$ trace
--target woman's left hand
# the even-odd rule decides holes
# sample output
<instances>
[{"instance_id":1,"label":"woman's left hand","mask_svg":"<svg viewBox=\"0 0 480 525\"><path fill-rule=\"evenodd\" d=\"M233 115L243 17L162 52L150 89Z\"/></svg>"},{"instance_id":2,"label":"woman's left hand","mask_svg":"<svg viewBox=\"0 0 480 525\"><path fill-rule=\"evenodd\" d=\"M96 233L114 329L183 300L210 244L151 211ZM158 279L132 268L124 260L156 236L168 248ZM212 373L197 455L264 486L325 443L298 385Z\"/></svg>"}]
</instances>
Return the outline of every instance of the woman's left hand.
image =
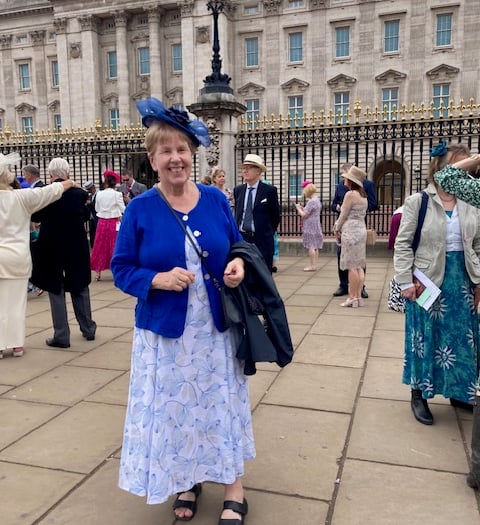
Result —
<instances>
[{"instance_id":1,"label":"woman's left hand","mask_svg":"<svg viewBox=\"0 0 480 525\"><path fill-rule=\"evenodd\" d=\"M223 279L226 286L230 288L234 288L238 286L242 282L244 278L244 261L238 257L231 260L227 265L224 271Z\"/></svg>"},{"instance_id":2,"label":"woman's left hand","mask_svg":"<svg viewBox=\"0 0 480 525\"><path fill-rule=\"evenodd\" d=\"M480 288L476 288L478 287L474 288L474 304L475 308L477 308L480 302Z\"/></svg>"}]
</instances>

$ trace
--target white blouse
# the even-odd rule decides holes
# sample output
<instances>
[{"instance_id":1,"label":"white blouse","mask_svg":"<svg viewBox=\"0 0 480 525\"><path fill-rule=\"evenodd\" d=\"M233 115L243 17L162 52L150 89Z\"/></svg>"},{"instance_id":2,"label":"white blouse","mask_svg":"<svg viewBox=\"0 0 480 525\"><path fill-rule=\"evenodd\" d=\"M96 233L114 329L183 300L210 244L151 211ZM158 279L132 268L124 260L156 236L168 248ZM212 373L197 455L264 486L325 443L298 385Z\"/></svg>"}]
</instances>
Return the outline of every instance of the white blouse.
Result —
<instances>
[{"instance_id":1,"label":"white blouse","mask_svg":"<svg viewBox=\"0 0 480 525\"><path fill-rule=\"evenodd\" d=\"M108 219L121 217L125 210L125 206L122 193L119 192L112 188L107 188L96 193L95 204L95 209L99 218Z\"/></svg>"}]
</instances>

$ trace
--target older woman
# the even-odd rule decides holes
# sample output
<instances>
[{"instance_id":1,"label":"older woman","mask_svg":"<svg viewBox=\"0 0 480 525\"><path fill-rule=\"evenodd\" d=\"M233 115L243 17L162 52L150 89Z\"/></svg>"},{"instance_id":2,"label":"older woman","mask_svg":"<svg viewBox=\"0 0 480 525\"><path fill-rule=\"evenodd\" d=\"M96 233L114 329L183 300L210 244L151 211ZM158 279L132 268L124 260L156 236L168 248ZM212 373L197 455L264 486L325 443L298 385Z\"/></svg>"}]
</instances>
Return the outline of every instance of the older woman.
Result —
<instances>
[{"instance_id":1,"label":"older woman","mask_svg":"<svg viewBox=\"0 0 480 525\"><path fill-rule=\"evenodd\" d=\"M318 268L318 250L322 249L323 245L323 235L320 220L320 214L322 205L318 198L316 186L310 181L306 181L302 182L303 196L307 199L307 203L305 207L297 203L295 206L297 211L302 218L303 222L303 241L304 247L308 250L310 261L310 266L304 268L304 271L316 271Z\"/></svg>"},{"instance_id":2,"label":"older woman","mask_svg":"<svg viewBox=\"0 0 480 525\"><path fill-rule=\"evenodd\" d=\"M450 159L450 164L448 164L434 175L435 181L444 191L480 209L480 180L472 177L469 172L476 174L480 169L480 156L478 153L471 156L467 156L454 162L454 159ZM477 387L473 417L472 435L471 442L471 450L472 454L470 471L467 477L467 484L474 489L480 489L480 377L477 382Z\"/></svg>"},{"instance_id":3,"label":"older woman","mask_svg":"<svg viewBox=\"0 0 480 525\"><path fill-rule=\"evenodd\" d=\"M212 181L213 185L219 189L225 196L230 205L233 207L234 202L233 201L233 191L225 187L226 180L226 176L225 171L217 166L212 171Z\"/></svg>"},{"instance_id":4,"label":"older woman","mask_svg":"<svg viewBox=\"0 0 480 525\"><path fill-rule=\"evenodd\" d=\"M160 101L152 98L137 104L147 129L145 143L150 163L159 176L159 184L130 202L123 217L111 266L116 286L137 298L130 385L120 471L120 487L135 494L147 497L147 504L163 503L175 493L174 513L177 520L188 521L195 515L202 482L209 481L224 484L225 501L218 525L242 524L247 510L241 479L244 472L244 461L255 456L247 382L240 363L235 357L229 332L224 329L221 302L215 279L230 287L237 287L244 278L244 261L238 257L228 262L230 247L241 238L226 200L215 188L193 183L190 179L194 154L198 146L210 144L206 127L199 120L189 120L187 112L174 108L166 109ZM200 260L193 242L202 256ZM177 219L183 223L188 235Z\"/></svg>"},{"instance_id":5,"label":"older woman","mask_svg":"<svg viewBox=\"0 0 480 525\"><path fill-rule=\"evenodd\" d=\"M341 303L341 307L357 307L363 304L361 295L364 283L365 275L364 269L366 264L366 232L365 217L368 206L367 194L363 187L363 183L366 177L366 173L356 166L351 166L347 172L342 175L345 180L345 184L349 190L345 195L340 211L340 215L334 225L334 231L338 239L341 239L340 270L348 270L348 280L349 296L347 300Z\"/></svg>"},{"instance_id":6,"label":"older woman","mask_svg":"<svg viewBox=\"0 0 480 525\"><path fill-rule=\"evenodd\" d=\"M480 355L479 324L476 310L480 297L480 211L459 200L453 195L445 192L434 182L434 175L448 165L469 155L468 149L460 144L446 145L442 143L431 152L432 159L429 168L429 184L425 191L429 197L427 209L417 250L413 253L412 244L416 229L421 199L420 193L408 197L405 202L401 222L394 249L395 278L401 287L403 296L407 297L405 327L405 353L403 383L411 387L411 407L415 418L422 424L431 425L434 420L427 401L439 393L450 400L452 405L468 408L475 395L475 387L480 369ZM416 302L417 292L413 271L418 268L436 285L441 289L441 293L428 311Z\"/></svg>"},{"instance_id":7,"label":"older woman","mask_svg":"<svg viewBox=\"0 0 480 525\"><path fill-rule=\"evenodd\" d=\"M123 194L115 189L120 180L119 174L112 170L106 170L103 175L104 177L104 188L96 194L95 205L96 215L98 220L93 248L91 255L91 269L96 272L96 280L99 281L103 270L109 269L114 250L121 217L125 209Z\"/></svg>"},{"instance_id":8,"label":"older woman","mask_svg":"<svg viewBox=\"0 0 480 525\"><path fill-rule=\"evenodd\" d=\"M27 298L27 286L32 267L30 251L30 220L31 214L59 199L65 190L73 187L74 182L69 180L52 184L48 186L19 191L15 191L12 185L16 178L9 169L9 165L20 162L20 158L17 154L0 155L0 298L0 358L2 358L5 350L12 349L13 356L18 357L22 356L25 337L25 321Z\"/></svg>"}]
</instances>

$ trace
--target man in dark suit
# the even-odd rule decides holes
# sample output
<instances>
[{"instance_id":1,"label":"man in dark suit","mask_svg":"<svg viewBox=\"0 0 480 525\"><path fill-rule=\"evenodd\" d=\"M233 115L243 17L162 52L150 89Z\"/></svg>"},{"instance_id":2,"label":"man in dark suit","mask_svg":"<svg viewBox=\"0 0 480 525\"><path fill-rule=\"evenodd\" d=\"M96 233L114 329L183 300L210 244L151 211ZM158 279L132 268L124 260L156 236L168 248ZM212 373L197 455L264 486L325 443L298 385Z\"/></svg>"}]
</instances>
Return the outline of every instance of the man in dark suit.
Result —
<instances>
[{"instance_id":1,"label":"man in dark suit","mask_svg":"<svg viewBox=\"0 0 480 525\"><path fill-rule=\"evenodd\" d=\"M70 333L64 292L70 292L75 316L79 324L83 337L90 341L95 338L96 324L92 319L89 291L88 287L91 281L90 254L85 224L89 217L88 209L86 206L87 194L82 188L74 188L64 193L62 198L32 215L32 220L41 223L39 235L34 253L32 282L41 289L48 291L54 331L53 337L46 340L46 344L51 347L66 348L70 347ZM69 178L69 164L65 159L55 158L49 163L48 172L52 182L61 181Z\"/></svg>"},{"instance_id":2,"label":"man in dark suit","mask_svg":"<svg viewBox=\"0 0 480 525\"><path fill-rule=\"evenodd\" d=\"M28 184L30 188L39 187L44 186L44 182L40 179L40 171L38 167L29 163L22 168L22 172L25 180Z\"/></svg>"},{"instance_id":3,"label":"man in dark suit","mask_svg":"<svg viewBox=\"0 0 480 525\"><path fill-rule=\"evenodd\" d=\"M260 175L267 170L260 156L253 154L247 154L242 165L242 175L245 183L235 187L234 191L235 209L235 219L245 241L255 244L263 256L268 268L272 272L274 248L274 234L280 222L280 209L276 187L260 182Z\"/></svg>"},{"instance_id":4,"label":"man in dark suit","mask_svg":"<svg viewBox=\"0 0 480 525\"><path fill-rule=\"evenodd\" d=\"M147 191L147 186L143 184L138 182L134 179L132 171L129 169L125 169L122 174L122 183L117 188L123 195L125 205L127 205L132 199L138 195Z\"/></svg>"},{"instance_id":5,"label":"man in dark suit","mask_svg":"<svg viewBox=\"0 0 480 525\"><path fill-rule=\"evenodd\" d=\"M334 197L332 202L331 209L338 214L340 213L340 209L345 195L349 190L344 183L343 174L347 173L353 164L350 163L345 163L340 167L342 180L336 187ZM348 295L348 270L340 270L340 261L341 245L337 244L337 263L339 279L339 287L332 295L337 297L340 296ZM372 181L365 179L363 183L363 186L367 194L367 199L368 203L367 212L375 211L378 207L375 185ZM368 298L368 294L364 286L361 293L362 298Z\"/></svg>"}]
</instances>

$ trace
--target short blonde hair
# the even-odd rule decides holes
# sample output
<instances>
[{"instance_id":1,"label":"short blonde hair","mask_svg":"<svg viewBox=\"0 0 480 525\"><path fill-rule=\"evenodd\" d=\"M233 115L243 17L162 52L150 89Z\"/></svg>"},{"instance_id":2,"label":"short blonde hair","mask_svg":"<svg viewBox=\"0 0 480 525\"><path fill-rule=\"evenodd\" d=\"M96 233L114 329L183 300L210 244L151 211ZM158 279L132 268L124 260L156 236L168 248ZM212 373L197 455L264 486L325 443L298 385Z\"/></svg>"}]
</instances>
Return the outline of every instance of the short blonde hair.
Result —
<instances>
[{"instance_id":1,"label":"short blonde hair","mask_svg":"<svg viewBox=\"0 0 480 525\"><path fill-rule=\"evenodd\" d=\"M154 121L147 130L145 136L145 142L144 142L148 155L152 155L155 153L157 145L175 136L179 137L187 142L193 155L197 149L190 137L181 131L167 124L160 121Z\"/></svg>"},{"instance_id":2,"label":"short blonde hair","mask_svg":"<svg viewBox=\"0 0 480 525\"><path fill-rule=\"evenodd\" d=\"M317 190L316 186L312 183L310 183L304 188L302 193L305 198L309 198L314 194L318 191Z\"/></svg>"}]
</instances>

